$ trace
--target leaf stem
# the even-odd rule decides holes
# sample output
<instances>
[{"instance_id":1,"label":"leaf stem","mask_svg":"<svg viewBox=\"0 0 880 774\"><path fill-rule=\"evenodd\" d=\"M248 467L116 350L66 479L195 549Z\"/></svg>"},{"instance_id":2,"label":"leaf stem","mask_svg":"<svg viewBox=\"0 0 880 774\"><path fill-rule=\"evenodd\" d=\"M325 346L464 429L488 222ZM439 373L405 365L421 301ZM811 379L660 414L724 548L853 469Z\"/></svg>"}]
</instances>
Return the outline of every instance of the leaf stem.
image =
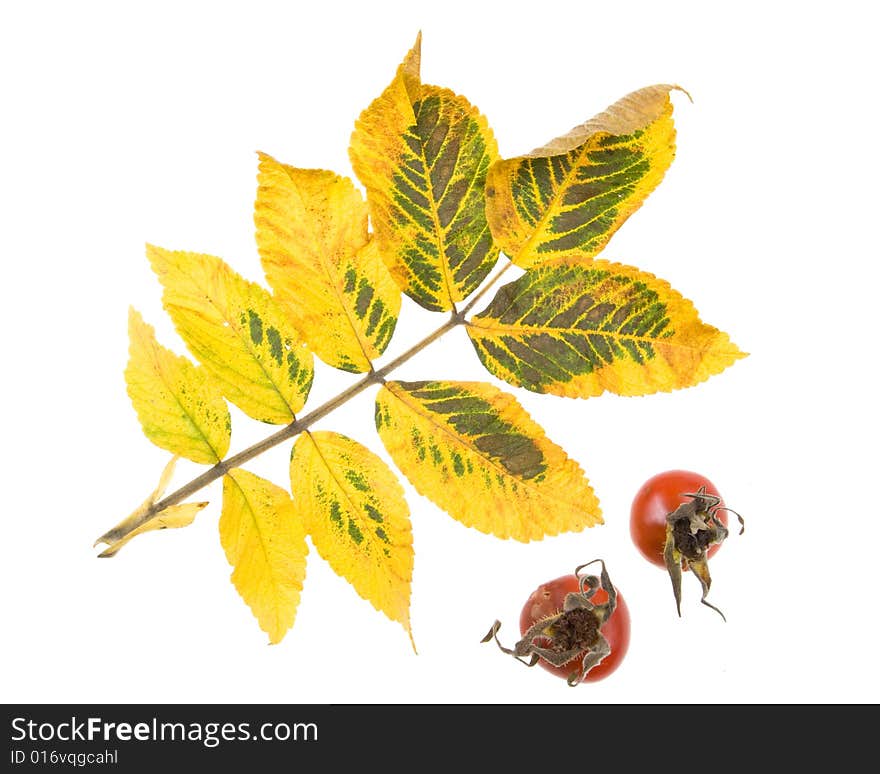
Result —
<instances>
[{"instance_id":1,"label":"leaf stem","mask_svg":"<svg viewBox=\"0 0 880 774\"><path fill-rule=\"evenodd\" d=\"M513 264L510 261L505 265L487 282L480 289L460 311L459 315L463 318L496 283Z\"/></svg>"},{"instance_id":2,"label":"leaf stem","mask_svg":"<svg viewBox=\"0 0 880 774\"><path fill-rule=\"evenodd\" d=\"M372 385L384 382L385 376L413 357L453 328L465 322L464 311L452 313L448 321L377 371L373 369L360 380L310 412L249 447L219 462L164 498L154 503L136 520L126 520L100 537L97 541L109 544L114 543L145 524L169 507L178 504L224 475L230 470L242 465L266 451L295 436Z\"/></svg>"},{"instance_id":3,"label":"leaf stem","mask_svg":"<svg viewBox=\"0 0 880 774\"><path fill-rule=\"evenodd\" d=\"M386 375L413 357L453 328L464 322L463 316L463 312L454 312L446 323L438 328L419 342L396 358L388 363L377 371L373 372L376 377L375 381L382 381Z\"/></svg>"}]
</instances>

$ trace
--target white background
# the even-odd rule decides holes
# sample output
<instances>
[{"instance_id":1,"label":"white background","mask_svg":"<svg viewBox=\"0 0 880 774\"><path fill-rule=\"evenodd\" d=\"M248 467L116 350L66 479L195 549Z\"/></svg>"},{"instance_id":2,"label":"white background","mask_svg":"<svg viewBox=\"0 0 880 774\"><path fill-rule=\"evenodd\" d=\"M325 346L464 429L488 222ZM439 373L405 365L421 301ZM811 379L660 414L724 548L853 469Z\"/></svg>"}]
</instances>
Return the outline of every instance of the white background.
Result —
<instances>
[{"instance_id":1,"label":"white background","mask_svg":"<svg viewBox=\"0 0 880 774\"><path fill-rule=\"evenodd\" d=\"M167 3L4 3L0 12L0 255L2 262L2 479L0 697L5 702L218 702L317 703L875 702L880 696L877 668L877 454L876 347L878 279L876 41L868 3L491 3L463 2ZM513 390L537 422L584 468L602 503L605 525L531 544L500 541L463 527L407 486L416 552L411 604L416 656L402 628L373 610L312 551L296 624L281 644L271 647L232 585L217 535L219 488L201 493L212 501L191 528L142 536L111 560L98 560L92 542L149 494L168 456L145 440L125 393L127 309L136 306L167 347L184 352L160 306L160 290L144 256L144 243L220 255L249 279L263 279L252 234L257 150L296 166L327 168L351 176L347 148L354 119L387 84L419 30L423 33L422 79L468 96L487 116L505 157L530 151L643 85L678 82L693 96L674 95L679 154L661 186L611 240L603 256L659 275L693 301L704 320L728 332L749 357L698 387L652 397L567 400ZM620 670L603 682L573 689L539 669L527 670L480 639L496 617L511 645L521 604L536 584L602 556L633 612L632 646ZM697 469L710 477L748 523L714 558L712 600L727 613L727 624L700 603L697 579L685 575L682 619L677 619L667 577L636 554L628 535L629 500L643 480L662 469ZM488 379L460 329L399 369L400 378ZM350 434L387 458L372 425L372 390L318 425ZM445 320L405 302L389 358ZM310 409L351 383L352 377L318 367ZM284 485L287 445L248 467ZM268 430L234 413L233 450L243 448ZM182 463L175 486L198 471Z\"/></svg>"}]
</instances>

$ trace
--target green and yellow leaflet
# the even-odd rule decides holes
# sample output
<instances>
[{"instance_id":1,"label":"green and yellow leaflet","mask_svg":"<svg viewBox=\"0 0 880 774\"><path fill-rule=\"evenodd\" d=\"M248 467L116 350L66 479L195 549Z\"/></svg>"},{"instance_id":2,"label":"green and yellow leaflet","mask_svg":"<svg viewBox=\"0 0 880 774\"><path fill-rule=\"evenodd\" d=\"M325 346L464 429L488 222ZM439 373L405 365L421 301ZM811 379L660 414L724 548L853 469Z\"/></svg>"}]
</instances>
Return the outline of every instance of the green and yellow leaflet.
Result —
<instances>
[{"instance_id":1,"label":"green and yellow leaflet","mask_svg":"<svg viewBox=\"0 0 880 774\"><path fill-rule=\"evenodd\" d=\"M351 438L330 431L304 432L297 440L291 457L290 474L292 491L296 492L298 512L316 549L338 575L348 580L358 594L391 619L400 623L411 637L409 606L413 561L413 550L409 511L402 487L394 474L378 456Z\"/></svg>"},{"instance_id":2,"label":"green and yellow leaflet","mask_svg":"<svg viewBox=\"0 0 880 774\"><path fill-rule=\"evenodd\" d=\"M484 184L489 167L498 157L496 141L485 118L465 98L445 89L420 83L420 44L419 40L401 64L392 83L358 118L349 151L354 171L367 190L370 212L382 254L402 290L423 307L433 310L448 310L475 290L497 261L499 251L492 238L485 212Z\"/></svg>"},{"instance_id":3,"label":"green and yellow leaflet","mask_svg":"<svg viewBox=\"0 0 880 774\"><path fill-rule=\"evenodd\" d=\"M211 374L227 398L253 419L276 424L288 424L306 401L313 379L312 355L298 332L268 292L256 283L247 281L217 257L148 246L147 255L164 288L163 305L189 349Z\"/></svg>"},{"instance_id":4,"label":"green and yellow leaflet","mask_svg":"<svg viewBox=\"0 0 880 774\"><path fill-rule=\"evenodd\" d=\"M603 522L598 502L580 466L548 438L514 397L489 384L476 382L390 382L386 383L377 395L375 414L377 430L392 459L417 490L463 524L489 534L525 542L568 531L577 531Z\"/></svg>"},{"instance_id":5,"label":"green and yellow leaflet","mask_svg":"<svg viewBox=\"0 0 880 774\"><path fill-rule=\"evenodd\" d=\"M295 168L281 163L266 154L260 154L255 220L257 244L266 276L276 295L316 355L331 366L350 372L368 372L373 360L385 350L393 334L401 304L401 293L379 255L378 245L368 232L368 209L362 195L349 179L324 170Z\"/></svg>"},{"instance_id":6,"label":"green and yellow leaflet","mask_svg":"<svg viewBox=\"0 0 880 774\"><path fill-rule=\"evenodd\" d=\"M631 93L594 118L529 154L496 162L489 171L486 183L486 209L493 237L512 261L524 269L574 250L590 258L603 248L611 236L657 186L674 158L676 140L669 93L678 86L656 85Z\"/></svg>"},{"instance_id":7,"label":"green and yellow leaflet","mask_svg":"<svg viewBox=\"0 0 880 774\"><path fill-rule=\"evenodd\" d=\"M229 448L231 427L229 411L220 391L205 370L157 343L153 327L146 323L136 310L131 309L129 315L129 358L125 373L128 393L147 438L161 448L198 463L213 464L223 459Z\"/></svg>"},{"instance_id":8,"label":"green and yellow leaflet","mask_svg":"<svg viewBox=\"0 0 880 774\"><path fill-rule=\"evenodd\" d=\"M467 323L468 334L483 364L492 374L512 384L533 391L571 397L594 397L605 391L627 396L642 395L692 386L716 374L744 356L726 334L700 320L694 306L662 280L629 266L575 256L544 262L498 290L490 305Z\"/></svg>"}]
</instances>

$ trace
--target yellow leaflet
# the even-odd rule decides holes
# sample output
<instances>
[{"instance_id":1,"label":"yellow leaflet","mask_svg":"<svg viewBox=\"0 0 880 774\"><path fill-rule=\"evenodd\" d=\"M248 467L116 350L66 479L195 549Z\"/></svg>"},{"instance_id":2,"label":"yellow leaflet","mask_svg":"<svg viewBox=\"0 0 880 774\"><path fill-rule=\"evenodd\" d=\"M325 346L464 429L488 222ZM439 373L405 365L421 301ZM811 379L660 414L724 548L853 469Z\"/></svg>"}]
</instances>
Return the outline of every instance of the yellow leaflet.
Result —
<instances>
[{"instance_id":1,"label":"yellow leaflet","mask_svg":"<svg viewBox=\"0 0 880 774\"><path fill-rule=\"evenodd\" d=\"M384 351L392 336L401 304L401 294L379 255L377 245L369 239L367 204L349 179L324 170L299 169L282 164L265 154L260 154L255 220L258 247L267 280L314 352L328 365L352 372L362 372L370 369L372 360Z\"/></svg>"},{"instance_id":2,"label":"yellow leaflet","mask_svg":"<svg viewBox=\"0 0 880 774\"><path fill-rule=\"evenodd\" d=\"M514 397L484 382L387 382L377 395L376 425L386 449L415 488L463 524L502 538L511 538L525 542L568 531L577 531L603 522L598 501L578 464L548 438Z\"/></svg>"},{"instance_id":3,"label":"yellow leaflet","mask_svg":"<svg viewBox=\"0 0 880 774\"><path fill-rule=\"evenodd\" d=\"M227 405L206 371L157 343L152 326L146 324L137 310L129 309L129 359L125 372L128 393L147 438L159 447L198 463L212 464L221 460L229 449L231 423Z\"/></svg>"},{"instance_id":4,"label":"yellow leaflet","mask_svg":"<svg viewBox=\"0 0 880 774\"><path fill-rule=\"evenodd\" d=\"M379 457L357 442L343 435L327 431L302 434L296 441L291 458L291 488L315 548L337 573L350 582L358 594L391 619L401 623L412 639L409 610L413 560L413 550L409 512L402 487L393 473Z\"/></svg>"},{"instance_id":5,"label":"yellow leaflet","mask_svg":"<svg viewBox=\"0 0 880 774\"><path fill-rule=\"evenodd\" d=\"M198 512L206 506L208 502L188 503L170 506L155 514L148 521L141 523L150 510L162 497L171 479L178 458L175 454L167 464L154 491L125 519L96 540L95 544L104 543L109 547L98 555L102 558L113 556L132 538L149 531L160 529L185 527L192 523Z\"/></svg>"},{"instance_id":6,"label":"yellow leaflet","mask_svg":"<svg viewBox=\"0 0 880 774\"><path fill-rule=\"evenodd\" d=\"M607 391L626 396L642 395L692 386L719 373L744 355L724 332L702 322L691 302L655 276L632 267L575 255L541 263L513 282L501 287L488 307L468 321L468 333L483 364L494 375L510 383L537 392L573 397L590 397Z\"/></svg>"},{"instance_id":7,"label":"yellow leaflet","mask_svg":"<svg viewBox=\"0 0 880 774\"><path fill-rule=\"evenodd\" d=\"M307 545L301 520L288 493L268 481L242 469L233 469L223 478L223 505L219 524L220 540L229 562L234 568L231 577L234 586L255 615L262 630L268 634L271 643L279 643L294 623L306 572Z\"/></svg>"},{"instance_id":8,"label":"yellow leaflet","mask_svg":"<svg viewBox=\"0 0 880 774\"><path fill-rule=\"evenodd\" d=\"M420 305L431 310L448 310L475 290L497 261L499 251L492 239L485 213L484 184L489 167L498 157L497 144L485 118L466 99L446 89L420 83L420 40L402 62L392 83L359 117L350 142L350 156L355 173L367 190L370 213L383 256L401 288Z\"/></svg>"},{"instance_id":9,"label":"yellow leaflet","mask_svg":"<svg viewBox=\"0 0 880 774\"><path fill-rule=\"evenodd\" d=\"M147 255L164 288L163 303L178 332L193 353L213 376L227 398L253 419L276 424L287 424L295 419L294 415L305 403L313 378L312 356L297 331L267 291L255 283L247 281L217 257L148 246Z\"/></svg>"},{"instance_id":10,"label":"yellow leaflet","mask_svg":"<svg viewBox=\"0 0 880 774\"><path fill-rule=\"evenodd\" d=\"M491 167L486 181L487 215L494 238L517 265L527 268L574 250L589 258L599 252L622 223L637 209L660 182L673 159L675 151L675 131L669 94L677 86L655 85L631 93L594 118L527 155L501 161Z\"/></svg>"}]
</instances>

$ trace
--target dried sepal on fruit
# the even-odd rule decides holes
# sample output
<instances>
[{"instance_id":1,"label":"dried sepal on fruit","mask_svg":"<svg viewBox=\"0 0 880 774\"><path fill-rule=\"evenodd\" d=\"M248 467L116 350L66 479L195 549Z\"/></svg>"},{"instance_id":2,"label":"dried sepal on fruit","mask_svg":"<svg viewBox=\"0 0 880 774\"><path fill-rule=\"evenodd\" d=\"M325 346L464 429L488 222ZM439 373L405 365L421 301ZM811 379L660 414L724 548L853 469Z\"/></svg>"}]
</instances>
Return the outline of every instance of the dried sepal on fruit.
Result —
<instances>
[{"instance_id":1,"label":"dried sepal on fruit","mask_svg":"<svg viewBox=\"0 0 880 774\"><path fill-rule=\"evenodd\" d=\"M611 581L603 560L597 559L577 567L573 574L578 580L578 591L567 593L561 610L556 614L544 617L532 624L512 649L502 645L496 636L502 624L496 620L481 642L487 642L494 639L501 651L514 657L529 667L535 666L542 659L554 667L562 667L574 661L576 667L567 677L568 686L575 686L584 681L588 673L611 653L611 646L601 630L603 626L617 609L618 594ZM580 574L583 569L597 562L602 564L601 575ZM604 593L607 601L596 604L594 597L600 588Z\"/></svg>"},{"instance_id":2,"label":"dried sepal on fruit","mask_svg":"<svg viewBox=\"0 0 880 774\"><path fill-rule=\"evenodd\" d=\"M691 497L666 516L666 537L663 554L666 567L672 583L677 610L680 617L682 572L690 569L699 580L702 588L701 603L718 612L725 621L723 612L706 600L711 584L708 562L708 551L710 547L721 543L729 536L729 531L718 517L718 511L723 510L736 514L741 526L740 535L744 530L744 521L741 515L721 504L721 498L707 492L705 486L701 486L695 493L682 493L682 497Z\"/></svg>"}]
</instances>

